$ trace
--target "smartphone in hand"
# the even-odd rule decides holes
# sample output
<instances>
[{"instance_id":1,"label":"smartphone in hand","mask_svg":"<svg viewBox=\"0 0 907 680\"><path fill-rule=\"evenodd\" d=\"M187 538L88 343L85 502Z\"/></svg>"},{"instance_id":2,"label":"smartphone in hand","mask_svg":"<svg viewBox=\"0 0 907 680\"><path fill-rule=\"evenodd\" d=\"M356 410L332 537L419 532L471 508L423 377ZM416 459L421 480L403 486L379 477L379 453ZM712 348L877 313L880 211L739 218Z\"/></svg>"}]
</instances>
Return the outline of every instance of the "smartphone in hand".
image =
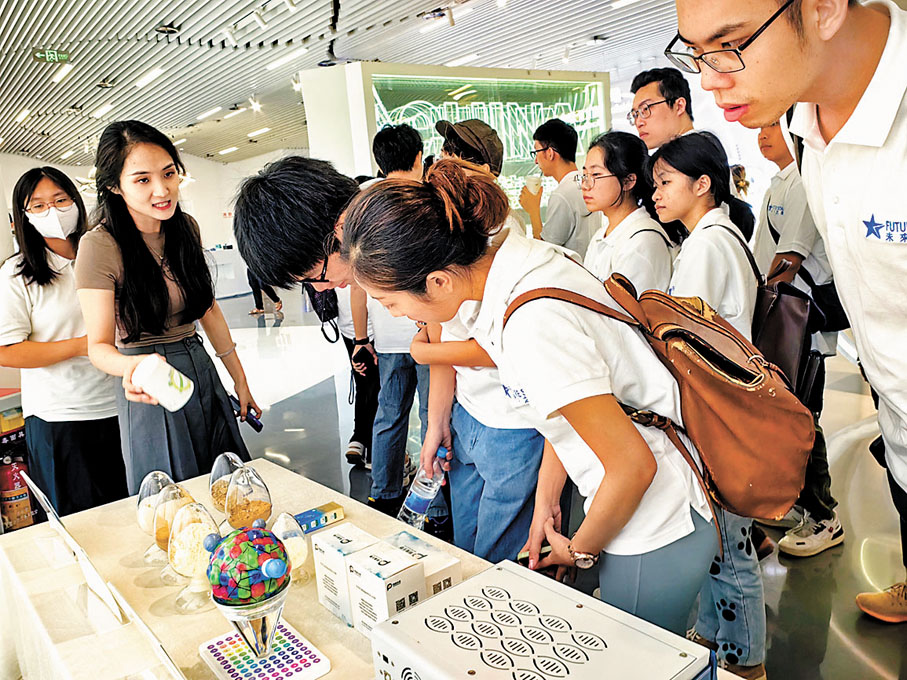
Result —
<instances>
[{"instance_id":1,"label":"smartphone in hand","mask_svg":"<svg viewBox=\"0 0 907 680\"><path fill-rule=\"evenodd\" d=\"M259 418L253 415L251 408L247 412L245 422L251 426L255 431L260 433L263 429L263 425ZM241 406L238 400L234 395L230 394L229 397L230 402L236 417L240 417L241 413Z\"/></svg>"},{"instance_id":2,"label":"smartphone in hand","mask_svg":"<svg viewBox=\"0 0 907 680\"><path fill-rule=\"evenodd\" d=\"M529 564L529 558L530 554L528 550L518 554L516 562L521 565L528 568ZM552 550L551 546L544 540L539 552L539 561L540 561L549 555Z\"/></svg>"}]
</instances>

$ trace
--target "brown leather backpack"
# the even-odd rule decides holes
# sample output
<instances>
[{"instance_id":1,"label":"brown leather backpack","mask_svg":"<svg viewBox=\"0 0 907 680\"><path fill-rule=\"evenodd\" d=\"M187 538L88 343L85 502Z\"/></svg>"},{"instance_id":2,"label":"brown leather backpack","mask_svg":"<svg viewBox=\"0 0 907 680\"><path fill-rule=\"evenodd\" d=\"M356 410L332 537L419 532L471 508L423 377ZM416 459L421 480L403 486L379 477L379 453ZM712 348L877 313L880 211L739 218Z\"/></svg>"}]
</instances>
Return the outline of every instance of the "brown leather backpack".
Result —
<instances>
[{"instance_id":1,"label":"brown leather backpack","mask_svg":"<svg viewBox=\"0 0 907 680\"><path fill-rule=\"evenodd\" d=\"M793 506L804 484L805 469L815 435L813 416L792 392L784 374L700 298L677 298L655 290L645 292L637 299L634 287L623 275L615 274L604 284L608 293L627 314L621 313L597 301L574 292L558 288L540 288L521 294L509 305L504 317L504 324L520 306L539 298L559 299L594 311L637 328L679 384L684 430L698 450L703 464L702 472L676 432L681 426L658 414L622 405L634 422L663 429L695 473L707 496L737 515L762 519L779 519Z\"/></svg>"}]
</instances>

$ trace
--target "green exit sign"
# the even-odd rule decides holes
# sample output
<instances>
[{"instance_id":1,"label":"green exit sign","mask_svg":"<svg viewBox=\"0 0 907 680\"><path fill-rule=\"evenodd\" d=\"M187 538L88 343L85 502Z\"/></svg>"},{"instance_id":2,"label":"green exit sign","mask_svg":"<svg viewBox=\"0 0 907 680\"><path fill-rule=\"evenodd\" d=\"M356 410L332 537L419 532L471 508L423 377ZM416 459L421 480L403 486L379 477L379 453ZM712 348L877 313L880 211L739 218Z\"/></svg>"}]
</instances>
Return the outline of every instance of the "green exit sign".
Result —
<instances>
[{"instance_id":1,"label":"green exit sign","mask_svg":"<svg viewBox=\"0 0 907 680\"><path fill-rule=\"evenodd\" d=\"M37 61L52 63L62 63L70 61L70 54L53 49L37 49L32 52L32 58Z\"/></svg>"}]
</instances>

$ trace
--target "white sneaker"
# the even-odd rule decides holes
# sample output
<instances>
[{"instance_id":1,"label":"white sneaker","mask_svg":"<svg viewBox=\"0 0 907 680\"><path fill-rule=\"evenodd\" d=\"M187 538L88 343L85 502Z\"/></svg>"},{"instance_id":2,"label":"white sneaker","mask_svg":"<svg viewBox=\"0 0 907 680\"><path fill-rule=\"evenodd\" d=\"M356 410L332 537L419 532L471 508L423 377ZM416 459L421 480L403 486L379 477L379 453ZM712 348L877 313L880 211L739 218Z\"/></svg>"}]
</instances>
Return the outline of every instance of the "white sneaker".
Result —
<instances>
[{"instance_id":1,"label":"white sneaker","mask_svg":"<svg viewBox=\"0 0 907 680\"><path fill-rule=\"evenodd\" d=\"M800 524L796 527L788 531L778 544L779 550L786 555L801 557L813 556L827 549L840 544L844 542L844 530L835 513L830 520L814 521L807 511Z\"/></svg>"},{"instance_id":2,"label":"white sneaker","mask_svg":"<svg viewBox=\"0 0 907 680\"><path fill-rule=\"evenodd\" d=\"M781 519L775 520L757 519L755 521L764 526L790 529L798 526L802 521L805 511L795 504Z\"/></svg>"}]
</instances>

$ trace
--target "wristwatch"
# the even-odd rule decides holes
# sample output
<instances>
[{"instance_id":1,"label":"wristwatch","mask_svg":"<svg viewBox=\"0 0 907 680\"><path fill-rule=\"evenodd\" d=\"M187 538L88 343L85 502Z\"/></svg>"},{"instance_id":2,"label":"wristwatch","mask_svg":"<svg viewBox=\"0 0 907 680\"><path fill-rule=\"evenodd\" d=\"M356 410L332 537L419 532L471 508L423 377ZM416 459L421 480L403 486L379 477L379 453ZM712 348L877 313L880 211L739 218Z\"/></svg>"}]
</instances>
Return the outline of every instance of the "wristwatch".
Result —
<instances>
[{"instance_id":1,"label":"wristwatch","mask_svg":"<svg viewBox=\"0 0 907 680\"><path fill-rule=\"evenodd\" d=\"M574 566L580 569L589 569L598 563L599 558L599 554L580 552L573 550L572 542L567 545L568 552L574 564Z\"/></svg>"}]
</instances>

